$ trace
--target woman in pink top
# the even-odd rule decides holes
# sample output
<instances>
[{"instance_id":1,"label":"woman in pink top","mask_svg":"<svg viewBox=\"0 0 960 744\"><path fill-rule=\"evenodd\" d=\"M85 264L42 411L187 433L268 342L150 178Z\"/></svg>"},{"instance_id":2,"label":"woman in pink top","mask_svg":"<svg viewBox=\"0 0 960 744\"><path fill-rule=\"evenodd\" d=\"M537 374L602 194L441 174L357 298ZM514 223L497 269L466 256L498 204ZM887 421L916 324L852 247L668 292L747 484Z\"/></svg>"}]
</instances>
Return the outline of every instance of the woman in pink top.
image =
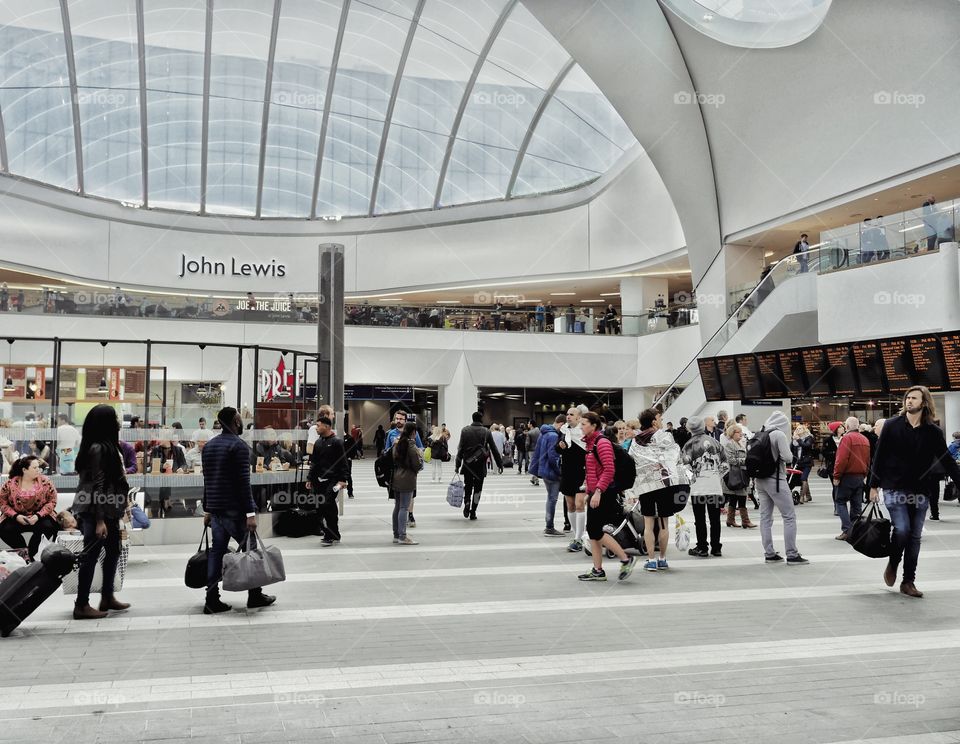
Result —
<instances>
[{"instance_id":1,"label":"woman in pink top","mask_svg":"<svg viewBox=\"0 0 960 744\"><path fill-rule=\"evenodd\" d=\"M580 425L584 436L585 450L586 490L588 501L586 528L591 544L593 567L591 571L577 577L582 581L607 581L602 565L602 548L607 548L622 561L618 579L623 581L631 574L636 558L627 555L615 538L603 531L606 524L619 524L622 520L622 511L615 485L615 458L612 441L601 434L602 421L596 413L589 412L582 415Z\"/></svg>"},{"instance_id":2,"label":"woman in pink top","mask_svg":"<svg viewBox=\"0 0 960 744\"><path fill-rule=\"evenodd\" d=\"M29 455L16 460L11 468L8 480L0 488L0 539L13 549L27 548L22 532L32 532L28 551L31 558L35 558L42 536L52 540L58 532L56 517L57 492L52 483L40 473L41 463L37 456Z\"/></svg>"}]
</instances>

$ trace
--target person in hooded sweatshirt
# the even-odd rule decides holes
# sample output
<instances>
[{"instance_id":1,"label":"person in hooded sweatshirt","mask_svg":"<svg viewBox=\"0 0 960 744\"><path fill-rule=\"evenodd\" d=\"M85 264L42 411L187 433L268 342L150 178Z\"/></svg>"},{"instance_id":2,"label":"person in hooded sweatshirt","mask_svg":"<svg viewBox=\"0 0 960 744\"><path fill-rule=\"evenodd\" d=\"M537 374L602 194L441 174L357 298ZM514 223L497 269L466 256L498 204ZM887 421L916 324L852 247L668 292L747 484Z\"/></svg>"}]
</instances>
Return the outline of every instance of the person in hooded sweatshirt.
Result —
<instances>
[{"instance_id":1,"label":"person in hooded sweatshirt","mask_svg":"<svg viewBox=\"0 0 960 744\"><path fill-rule=\"evenodd\" d=\"M690 488L690 500L693 506L697 544L688 551L689 555L706 558L710 555L720 558L722 547L720 540L722 526L720 509L723 503L722 480L730 469L723 449L715 438L707 432L703 418L694 416L688 418L686 425L691 437L681 450L681 460L692 472L692 480ZM710 520L710 538L708 551L707 532L707 516Z\"/></svg>"},{"instance_id":2,"label":"person in hooded sweatshirt","mask_svg":"<svg viewBox=\"0 0 960 744\"><path fill-rule=\"evenodd\" d=\"M766 562L771 563L781 562L783 558L774 548L772 533L774 505L779 510L783 521L784 542L788 565L801 565L809 562L800 555L796 545L796 516L791 492L786 480L786 466L794 461L790 445L791 437L789 419L779 410L772 413L763 427L763 431L769 432L769 439L774 459L777 459L777 469L772 477L755 479L756 489L761 505L760 533Z\"/></svg>"},{"instance_id":3,"label":"person in hooded sweatshirt","mask_svg":"<svg viewBox=\"0 0 960 744\"><path fill-rule=\"evenodd\" d=\"M566 422L559 431L559 440L556 445L556 450L560 456L560 492L564 495L569 516L573 525L573 539L567 548L567 552L579 552L584 548L583 539L586 529L586 503L585 480L586 469L585 462L586 448L580 424L581 417L584 412L578 407L571 407L566 413Z\"/></svg>"},{"instance_id":4,"label":"person in hooded sweatshirt","mask_svg":"<svg viewBox=\"0 0 960 744\"><path fill-rule=\"evenodd\" d=\"M543 535L553 537L562 537L565 533L555 529L554 523L556 507L560 489L560 459L555 448L559 440L559 432L566 419L564 415L558 415L553 424L545 424L541 426L537 444L530 458L527 470L537 478L543 480L547 495L545 516L546 520L546 526Z\"/></svg>"}]
</instances>

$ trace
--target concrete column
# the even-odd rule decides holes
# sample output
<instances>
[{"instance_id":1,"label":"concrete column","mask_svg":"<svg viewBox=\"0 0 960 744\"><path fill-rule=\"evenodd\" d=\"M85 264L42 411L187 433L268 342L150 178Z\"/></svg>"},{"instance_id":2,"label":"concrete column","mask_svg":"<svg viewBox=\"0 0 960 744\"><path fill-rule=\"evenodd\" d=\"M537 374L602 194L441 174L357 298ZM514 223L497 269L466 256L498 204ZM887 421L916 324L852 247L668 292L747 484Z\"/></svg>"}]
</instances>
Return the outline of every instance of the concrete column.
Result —
<instances>
[{"instance_id":1,"label":"concrete column","mask_svg":"<svg viewBox=\"0 0 960 744\"><path fill-rule=\"evenodd\" d=\"M622 327L624 335L637 335L646 324L646 314L648 309L653 309L657 300L661 296L664 303L668 303L668 283L666 278L652 277L630 277L621 279L620 286L622 322Z\"/></svg>"},{"instance_id":2,"label":"concrete column","mask_svg":"<svg viewBox=\"0 0 960 744\"><path fill-rule=\"evenodd\" d=\"M960 329L960 293L958 289L960 285L960 245L956 242L940 244L939 248L941 292L943 317L942 322L942 330L949 331Z\"/></svg>"},{"instance_id":3,"label":"concrete column","mask_svg":"<svg viewBox=\"0 0 960 744\"><path fill-rule=\"evenodd\" d=\"M646 388L623 388L623 415L625 420L638 417L639 413L652 405L654 397L650 389Z\"/></svg>"},{"instance_id":4,"label":"concrete column","mask_svg":"<svg viewBox=\"0 0 960 744\"><path fill-rule=\"evenodd\" d=\"M457 367L449 384L438 386L438 397L439 421L446 423L451 432L451 438L449 444L451 454L455 454L459 441L459 434L462 427L471 423L473 413L477 410L478 388L473 382L467 365L465 356L461 355Z\"/></svg>"}]
</instances>

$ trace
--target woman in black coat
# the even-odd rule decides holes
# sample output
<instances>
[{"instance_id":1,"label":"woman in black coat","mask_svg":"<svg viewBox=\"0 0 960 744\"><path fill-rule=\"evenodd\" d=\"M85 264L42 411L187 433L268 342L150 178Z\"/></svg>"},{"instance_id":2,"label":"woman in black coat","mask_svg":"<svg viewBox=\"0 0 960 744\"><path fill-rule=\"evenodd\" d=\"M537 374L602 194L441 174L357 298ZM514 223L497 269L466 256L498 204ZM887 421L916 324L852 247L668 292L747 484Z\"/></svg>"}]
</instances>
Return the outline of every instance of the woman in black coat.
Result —
<instances>
[{"instance_id":1,"label":"woman in black coat","mask_svg":"<svg viewBox=\"0 0 960 744\"><path fill-rule=\"evenodd\" d=\"M100 619L107 616L109 610L120 611L129 609L129 604L118 601L114 595L114 580L121 550L120 520L125 510L129 488L125 477L122 454L119 447L119 434L120 426L115 409L108 405L96 405L87 415L82 426L82 438L76 460L79 482L73 510L84 539L84 549L79 569L77 598L73 614L74 619ZM101 599L98 610L89 606L89 594L101 546L105 549L102 576Z\"/></svg>"}]
</instances>

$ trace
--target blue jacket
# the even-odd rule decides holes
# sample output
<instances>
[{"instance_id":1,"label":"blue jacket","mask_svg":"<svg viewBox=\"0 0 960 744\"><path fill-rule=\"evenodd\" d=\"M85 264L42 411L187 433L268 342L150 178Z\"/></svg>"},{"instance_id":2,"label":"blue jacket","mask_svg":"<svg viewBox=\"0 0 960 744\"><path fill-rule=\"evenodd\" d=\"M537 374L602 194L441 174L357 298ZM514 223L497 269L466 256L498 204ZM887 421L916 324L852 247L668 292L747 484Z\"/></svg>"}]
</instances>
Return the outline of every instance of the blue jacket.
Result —
<instances>
[{"instance_id":1,"label":"blue jacket","mask_svg":"<svg viewBox=\"0 0 960 744\"><path fill-rule=\"evenodd\" d=\"M391 449L401 434L401 430L396 428L391 428L387 434L382 452L383 453ZM416 447L423 451L424 447L418 431L415 435Z\"/></svg>"},{"instance_id":2,"label":"blue jacket","mask_svg":"<svg viewBox=\"0 0 960 744\"><path fill-rule=\"evenodd\" d=\"M948 451L952 458L960 463L960 440L953 440L948 446Z\"/></svg>"},{"instance_id":3,"label":"blue jacket","mask_svg":"<svg viewBox=\"0 0 960 744\"><path fill-rule=\"evenodd\" d=\"M540 428L541 433L528 467L529 472L536 477L548 480L557 480L561 479L559 456L556 451L556 445L559 439L559 434L553 424L545 424Z\"/></svg>"},{"instance_id":4,"label":"blue jacket","mask_svg":"<svg viewBox=\"0 0 960 744\"><path fill-rule=\"evenodd\" d=\"M204 481L203 507L205 512L220 513L231 511L243 514L257 512L250 483L250 449L239 436L223 429L219 435L209 440L202 451L201 457Z\"/></svg>"}]
</instances>

